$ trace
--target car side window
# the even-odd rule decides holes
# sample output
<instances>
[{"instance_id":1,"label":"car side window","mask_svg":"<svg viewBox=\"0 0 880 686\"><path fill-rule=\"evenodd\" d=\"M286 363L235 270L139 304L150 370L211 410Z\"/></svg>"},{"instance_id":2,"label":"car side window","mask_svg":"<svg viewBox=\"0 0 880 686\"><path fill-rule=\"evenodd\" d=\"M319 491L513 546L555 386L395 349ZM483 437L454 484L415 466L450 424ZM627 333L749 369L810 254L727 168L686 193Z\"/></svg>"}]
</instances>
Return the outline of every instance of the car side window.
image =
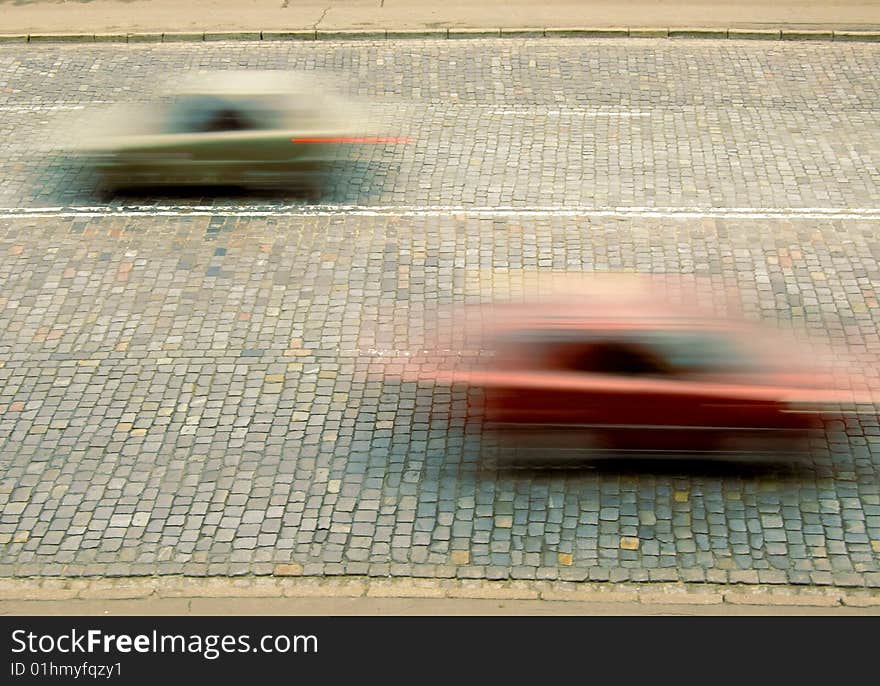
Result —
<instances>
[{"instance_id":1,"label":"car side window","mask_svg":"<svg viewBox=\"0 0 880 686\"><path fill-rule=\"evenodd\" d=\"M170 133L204 133L252 130L260 128L259 124L247 110L236 103L213 97L181 97L169 106L168 127Z\"/></svg>"},{"instance_id":2,"label":"car side window","mask_svg":"<svg viewBox=\"0 0 880 686\"><path fill-rule=\"evenodd\" d=\"M670 365L683 374L701 374L717 372L732 372L759 369L759 361L748 356L747 352L739 347L735 339L717 334L684 332L676 333L659 332L652 338L651 343L668 361Z\"/></svg>"},{"instance_id":3,"label":"car side window","mask_svg":"<svg viewBox=\"0 0 880 686\"><path fill-rule=\"evenodd\" d=\"M239 131L253 129L253 125L243 113L232 107L227 106L214 111L210 118L205 122L204 129L205 132Z\"/></svg>"},{"instance_id":4,"label":"car side window","mask_svg":"<svg viewBox=\"0 0 880 686\"><path fill-rule=\"evenodd\" d=\"M647 348L624 341L597 341L581 347L569 357L567 366L570 370L590 373L632 376L655 376L668 375L670 371L667 365Z\"/></svg>"}]
</instances>

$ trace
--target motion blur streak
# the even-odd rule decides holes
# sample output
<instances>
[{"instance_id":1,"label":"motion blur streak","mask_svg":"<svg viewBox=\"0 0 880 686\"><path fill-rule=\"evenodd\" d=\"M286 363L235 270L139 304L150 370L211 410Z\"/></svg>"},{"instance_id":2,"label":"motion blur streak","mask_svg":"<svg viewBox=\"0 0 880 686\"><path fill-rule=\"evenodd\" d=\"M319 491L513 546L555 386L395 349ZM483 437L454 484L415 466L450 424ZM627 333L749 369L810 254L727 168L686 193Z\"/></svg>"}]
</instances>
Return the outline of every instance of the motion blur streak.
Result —
<instances>
[{"instance_id":1,"label":"motion blur streak","mask_svg":"<svg viewBox=\"0 0 880 686\"><path fill-rule=\"evenodd\" d=\"M89 113L80 126L71 126L69 139L74 150L99 173L99 190L105 193L155 187L229 186L263 190L304 190L314 198L328 185L331 171L346 159L339 146L349 144L387 144L408 142L407 138L387 136L375 130L375 120L368 127L362 105L336 94L311 72L261 71L222 71L171 76L161 92L144 103L114 106L102 113Z\"/></svg>"}]
</instances>

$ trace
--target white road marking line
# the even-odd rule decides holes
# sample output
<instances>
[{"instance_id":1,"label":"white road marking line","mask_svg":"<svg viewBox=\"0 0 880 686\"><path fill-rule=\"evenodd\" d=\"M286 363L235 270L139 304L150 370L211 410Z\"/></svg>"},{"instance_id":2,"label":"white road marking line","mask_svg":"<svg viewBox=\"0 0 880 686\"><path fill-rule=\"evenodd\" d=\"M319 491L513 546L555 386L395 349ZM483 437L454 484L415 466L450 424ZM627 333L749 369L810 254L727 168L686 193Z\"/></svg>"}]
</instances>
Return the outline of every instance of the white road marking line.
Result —
<instances>
[{"instance_id":1,"label":"white road marking line","mask_svg":"<svg viewBox=\"0 0 880 686\"><path fill-rule=\"evenodd\" d=\"M423 102L377 102L369 103L369 107L375 109L388 109L396 111L404 107L419 108L442 107L447 108L484 110L491 114L533 114L591 116L651 116L652 110L628 110L608 108L574 107L560 106L548 108L540 105L533 106L505 107L495 104L445 101L437 103L429 101ZM0 104L0 111L26 111L82 109L96 105L122 104L112 101L96 100L92 101L57 103L14 103Z\"/></svg>"},{"instance_id":2,"label":"white road marking line","mask_svg":"<svg viewBox=\"0 0 880 686\"><path fill-rule=\"evenodd\" d=\"M598 118L605 117L613 118L615 117L624 118L651 117L653 113L645 111L603 111L570 109L564 110L545 110L536 108L534 109L503 109L491 110L489 114L501 116L513 115L530 116L571 117L594 117Z\"/></svg>"},{"instance_id":3,"label":"white road marking line","mask_svg":"<svg viewBox=\"0 0 880 686\"><path fill-rule=\"evenodd\" d=\"M48 111L71 110L81 110L92 105L103 105L108 103L101 101L94 101L94 102L79 104L74 103L62 104L33 104L11 105L0 105L0 111L9 112L33 112Z\"/></svg>"},{"instance_id":4,"label":"white road marking line","mask_svg":"<svg viewBox=\"0 0 880 686\"><path fill-rule=\"evenodd\" d=\"M0 105L0 111L7 112L38 112L47 111L70 110L80 110L86 107L83 105L56 105L26 106Z\"/></svg>"},{"instance_id":5,"label":"white road marking line","mask_svg":"<svg viewBox=\"0 0 880 686\"><path fill-rule=\"evenodd\" d=\"M769 219L880 220L880 208L788 207L773 208L749 207L668 207L600 206L451 206L428 205L420 206L314 205L284 204L275 206L242 206L228 205L208 206L164 205L102 206L0 207L0 217L9 219L24 218L46 218L153 217L329 217L341 216L436 217L462 216L495 218L520 217L574 218L579 217L699 219Z\"/></svg>"}]
</instances>

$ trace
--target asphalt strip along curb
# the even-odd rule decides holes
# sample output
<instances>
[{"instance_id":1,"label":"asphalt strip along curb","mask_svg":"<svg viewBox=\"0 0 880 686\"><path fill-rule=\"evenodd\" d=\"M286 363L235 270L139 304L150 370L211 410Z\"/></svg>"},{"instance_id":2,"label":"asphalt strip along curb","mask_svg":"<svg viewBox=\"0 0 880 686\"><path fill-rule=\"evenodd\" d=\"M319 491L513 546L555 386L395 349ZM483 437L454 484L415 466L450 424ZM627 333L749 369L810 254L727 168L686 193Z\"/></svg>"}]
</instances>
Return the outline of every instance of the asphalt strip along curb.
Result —
<instances>
[{"instance_id":1,"label":"asphalt strip along curb","mask_svg":"<svg viewBox=\"0 0 880 686\"><path fill-rule=\"evenodd\" d=\"M880 42L880 30L787 29L756 29L696 27L692 28L647 28L629 27L611 28L566 28L501 28L495 29L475 28L340 30L240 31L109 33L34 33L0 34L0 43L166 43L227 41L299 41L332 40L441 39L496 38L639 38L704 39L823 41L848 42L857 41Z\"/></svg>"},{"instance_id":2,"label":"asphalt strip along curb","mask_svg":"<svg viewBox=\"0 0 880 686\"><path fill-rule=\"evenodd\" d=\"M279 565L273 576L221 577L156 576L152 577L94 577L64 578L54 577L0 578L0 601L121 600L183 598L390 598L524 600L565 601L604 603L624 602L651 605L767 605L801 607L880 607L880 589L827 586L801 586L754 584L668 583L601 583L550 581L505 581L417 578L379 578L356 576L328 577L303 577L298 565Z\"/></svg>"}]
</instances>

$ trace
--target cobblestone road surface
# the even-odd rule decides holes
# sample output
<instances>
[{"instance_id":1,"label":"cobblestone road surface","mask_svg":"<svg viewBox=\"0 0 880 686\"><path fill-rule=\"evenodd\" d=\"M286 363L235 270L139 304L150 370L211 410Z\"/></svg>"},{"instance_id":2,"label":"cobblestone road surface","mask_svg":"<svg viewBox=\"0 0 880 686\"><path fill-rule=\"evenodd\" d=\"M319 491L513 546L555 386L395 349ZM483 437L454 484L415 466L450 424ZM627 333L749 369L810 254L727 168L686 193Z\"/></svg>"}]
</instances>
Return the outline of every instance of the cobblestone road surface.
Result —
<instances>
[{"instance_id":1,"label":"cobblestone road surface","mask_svg":"<svg viewBox=\"0 0 880 686\"><path fill-rule=\"evenodd\" d=\"M828 444L803 463L611 463L564 469L512 469L494 459L464 393L381 382L402 351L419 345L434 306L478 299L524 270L680 272L739 289L747 316L804 325L859 352L879 350L880 240L880 46L840 44L510 39L506 40L0 48L0 575L169 574L357 574L443 577L726 581L880 586L880 426L875 415L828 425ZM57 151L69 117L83 117L92 103L143 99L158 75L178 68L312 68L336 79L343 91L368 100L378 122L412 144L353 149L318 206L283 197L94 197L89 173Z\"/></svg>"}]
</instances>

